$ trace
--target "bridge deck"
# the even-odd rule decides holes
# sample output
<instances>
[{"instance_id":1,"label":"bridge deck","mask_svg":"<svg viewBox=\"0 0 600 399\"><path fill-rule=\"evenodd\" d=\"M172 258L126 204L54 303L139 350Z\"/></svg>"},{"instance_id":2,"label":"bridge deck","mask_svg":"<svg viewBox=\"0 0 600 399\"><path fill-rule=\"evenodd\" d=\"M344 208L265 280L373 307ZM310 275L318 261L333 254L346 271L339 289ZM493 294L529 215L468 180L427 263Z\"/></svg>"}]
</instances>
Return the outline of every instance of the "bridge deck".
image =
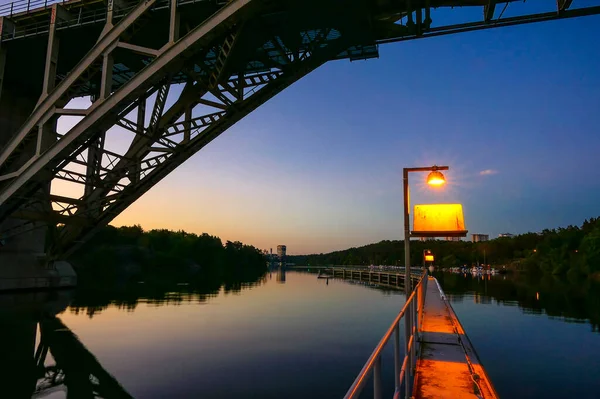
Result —
<instances>
[{"instance_id":1,"label":"bridge deck","mask_svg":"<svg viewBox=\"0 0 600 399\"><path fill-rule=\"evenodd\" d=\"M429 277L422 321L422 332L420 340L420 355L417 361L413 395L415 399L437 398L466 399L482 397L486 399L498 397L487 375L451 306L434 278Z\"/></svg>"}]
</instances>

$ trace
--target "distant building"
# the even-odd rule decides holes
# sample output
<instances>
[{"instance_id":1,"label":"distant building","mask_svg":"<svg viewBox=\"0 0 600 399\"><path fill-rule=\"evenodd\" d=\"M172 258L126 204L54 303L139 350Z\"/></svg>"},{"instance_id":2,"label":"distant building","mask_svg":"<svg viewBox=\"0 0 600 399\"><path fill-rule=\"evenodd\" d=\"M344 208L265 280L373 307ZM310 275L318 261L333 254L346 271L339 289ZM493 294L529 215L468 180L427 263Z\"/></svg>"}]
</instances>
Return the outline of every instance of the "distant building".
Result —
<instances>
[{"instance_id":1,"label":"distant building","mask_svg":"<svg viewBox=\"0 0 600 399\"><path fill-rule=\"evenodd\" d=\"M472 234L472 242L480 242L489 241L489 235L487 234Z\"/></svg>"},{"instance_id":2,"label":"distant building","mask_svg":"<svg viewBox=\"0 0 600 399\"><path fill-rule=\"evenodd\" d=\"M286 245L278 245L277 248L277 254L280 260L284 260L284 259L286 256Z\"/></svg>"},{"instance_id":3,"label":"distant building","mask_svg":"<svg viewBox=\"0 0 600 399\"><path fill-rule=\"evenodd\" d=\"M461 237L446 237L446 241L461 241Z\"/></svg>"},{"instance_id":4,"label":"distant building","mask_svg":"<svg viewBox=\"0 0 600 399\"><path fill-rule=\"evenodd\" d=\"M502 233L498 235L500 236L498 237L503 238L503 237L510 238L514 236L514 235L510 233Z\"/></svg>"},{"instance_id":5,"label":"distant building","mask_svg":"<svg viewBox=\"0 0 600 399\"><path fill-rule=\"evenodd\" d=\"M428 241L434 241L437 239L434 237L421 237L420 236L419 241L423 242Z\"/></svg>"}]
</instances>

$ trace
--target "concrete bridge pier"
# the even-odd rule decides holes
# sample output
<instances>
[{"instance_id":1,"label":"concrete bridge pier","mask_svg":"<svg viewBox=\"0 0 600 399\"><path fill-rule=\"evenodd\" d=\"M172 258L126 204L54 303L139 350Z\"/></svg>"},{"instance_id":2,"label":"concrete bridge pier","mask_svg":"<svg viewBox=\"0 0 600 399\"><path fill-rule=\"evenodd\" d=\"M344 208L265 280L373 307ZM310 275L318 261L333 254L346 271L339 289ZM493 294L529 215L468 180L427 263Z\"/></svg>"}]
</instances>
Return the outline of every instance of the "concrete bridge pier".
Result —
<instances>
[{"instance_id":1,"label":"concrete bridge pier","mask_svg":"<svg viewBox=\"0 0 600 399\"><path fill-rule=\"evenodd\" d=\"M75 272L69 263L64 261L48 261L45 253L48 230L55 227L47 222L31 220L32 214L51 211L50 192L50 182L47 187L34 195L35 200L24 201L25 204L8 218L0 223L0 291L20 289L31 289L75 286L77 281ZM3 58L1 53L5 51L0 45L0 154L30 114L39 98L39 91L15 81L2 81L3 69L8 64L5 53ZM29 142L19 158L7 169L0 169L0 186L10 184L10 174L27 163L34 156L56 139L55 129L47 129L38 141Z\"/></svg>"},{"instance_id":2,"label":"concrete bridge pier","mask_svg":"<svg viewBox=\"0 0 600 399\"><path fill-rule=\"evenodd\" d=\"M65 261L48 261L44 252L46 228L42 227L7 239L0 248L0 291L10 290L54 288L75 286L77 282L77 276L71 265ZM0 225L0 230L11 224L20 223L15 219L9 219Z\"/></svg>"}]
</instances>

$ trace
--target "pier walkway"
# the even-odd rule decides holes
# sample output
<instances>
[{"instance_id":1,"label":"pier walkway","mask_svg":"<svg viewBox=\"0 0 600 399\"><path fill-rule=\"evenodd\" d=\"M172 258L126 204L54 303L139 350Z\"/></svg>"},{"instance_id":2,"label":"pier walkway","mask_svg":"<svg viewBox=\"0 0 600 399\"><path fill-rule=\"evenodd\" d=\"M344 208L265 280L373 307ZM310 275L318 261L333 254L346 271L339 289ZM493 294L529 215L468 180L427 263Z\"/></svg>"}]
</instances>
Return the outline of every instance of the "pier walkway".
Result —
<instances>
[{"instance_id":1,"label":"pier walkway","mask_svg":"<svg viewBox=\"0 0 600 399\"><path fill-rule=\"evenodd\" d=\"M323 274L318 274L322 277L349 279L357 280L374 283L382 285L399 287L403 286L404 278L404 271L397 270L391 271L374 270L353 268L332 268L328 269L324 269ZM419 274L414 274L412 276L415 280L419 278ZM420 273L420 270L416 269Z\"/></svg>"},{"instance_id":2,"label":"pier walkway","mask_svg":"<svg viewBox=\"0 0 600 399\"><path fill-rule=\"evenodd\" d=\"M436 279L428 276L428 281L419 337L419 355L417 360L413 394L414 399L461 399L494 398L498 397L465 332L451 306Z\"/></svg>"},{"instance_id":3,"label":"pier walkway","mask_svg":"<svg viewBox=\"0 0 600 399\"><path fill-rule=\"evenodd\" d=\"M394 367L394 389L393 398L430 399L497 399L498 396L473 347L437 280L423 273L405 303L402 309L385 333L346 394L345 399L358 399L366 386L371 381L374 399L382 399L385 385L382 376L383 349L391 342L393 347ZM349 273L345 271L342 278L375 280L372 275ZM401 279L397 272L396 283ZM380 281L388 279L377 276Z\"/></svg>"}]
</instances>

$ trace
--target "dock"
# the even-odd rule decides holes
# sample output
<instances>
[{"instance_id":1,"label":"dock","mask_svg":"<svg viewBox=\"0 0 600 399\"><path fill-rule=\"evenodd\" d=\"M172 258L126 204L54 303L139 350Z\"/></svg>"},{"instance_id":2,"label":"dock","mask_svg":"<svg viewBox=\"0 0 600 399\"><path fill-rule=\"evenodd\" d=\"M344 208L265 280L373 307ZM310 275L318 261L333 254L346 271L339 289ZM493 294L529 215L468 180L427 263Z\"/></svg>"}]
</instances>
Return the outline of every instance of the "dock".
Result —
<instances>
[{"instance_id":1,"label":"dock","mask_svg":"<svg viewBox=\"0 0 600 399\"><path fill-rule=\"evenodd\" d=\"M471 343L445 295L435 278L427 277L428 281L422 317L421 330L419 337L419 353L417 358L413 394L414 399L474 399L481 398L488 399L499 398L492 384L476 354Z\"/></svg>"},{"instance_id":2,"label":"dock","mask_svg":"<svg viewBox=\"0 0 600 399\"><path fill-rule=\"evenodd\" d=\"M374 399L383 399L383 385L391 382L384 382L382 375L383 352L387 345L393 346L394 392L392 399L497 399L498 395L444 292L435 278L430 276L424 271L419 278L407 298L405 304L379 342L344 397L346 399L358 399L367 385L372 385ZM367 274L356 274L345 271L342 278L365 279ZM377 275L376 279L386 280ZM398 280L401 274L397 273Z\"/></svg>"},{"instance_id":3,"label":"dock","mask_svg":"<svg viewBox=\"0 0 600 399\"><path fill-rule=\"evenodd\" d=\"M330 269L326 269L323 274L320 273L321 278L325 277L357 280L367 282L375 283L383 285L399 287L403 285L404 277L404 272L396 271L382 271L352 268L332 268Z\"/></svg>"}]
</instances>

